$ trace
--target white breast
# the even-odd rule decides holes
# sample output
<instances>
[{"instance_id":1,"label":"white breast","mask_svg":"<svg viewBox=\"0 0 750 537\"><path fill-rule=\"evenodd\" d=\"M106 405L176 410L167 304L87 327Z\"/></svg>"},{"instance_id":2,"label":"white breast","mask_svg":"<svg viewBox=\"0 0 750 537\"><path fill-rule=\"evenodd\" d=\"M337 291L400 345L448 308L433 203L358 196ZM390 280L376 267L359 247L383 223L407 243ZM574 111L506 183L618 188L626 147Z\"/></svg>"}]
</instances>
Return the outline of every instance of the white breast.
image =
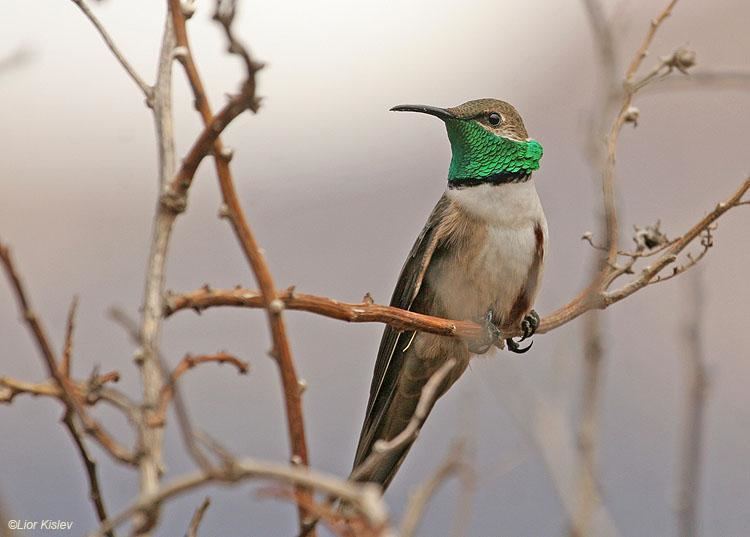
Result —
<instances>
[{"instance_id":1,"label":"white breast","mask_svg":"<svg viewBox=\"0 0 750 537\"><path fill-rule=\"evenodd\" d=\"M464 258L460 252L456 252L457 258L442 265L440 277L444 304L459 318L481 318L490 306L502 318L506 318L519 294L527 282L537 249L535 227L540 226L546 243L548 226L532 179L523 183L513 183L501 185L484 185L448 191L447 196L468 213L485 222L487 231L483 246L469 259ZM531 283L535 291L538 284L538 280Z\"/></svg>"},{"instance_id":2,"label":"white breast","mask_svg":"<svg viewBox=\"0 0 750 537\"><path fill-rule=\"evenodd\" d=\"M447 190L447 197L457 203L469 213L491 224L509 228L527 227L534 224L544 217L542 207L536 191L535 184L533 178L521 183L511 183L499 185L486 184L460 189Z\"/></svg>"}]
</instances>

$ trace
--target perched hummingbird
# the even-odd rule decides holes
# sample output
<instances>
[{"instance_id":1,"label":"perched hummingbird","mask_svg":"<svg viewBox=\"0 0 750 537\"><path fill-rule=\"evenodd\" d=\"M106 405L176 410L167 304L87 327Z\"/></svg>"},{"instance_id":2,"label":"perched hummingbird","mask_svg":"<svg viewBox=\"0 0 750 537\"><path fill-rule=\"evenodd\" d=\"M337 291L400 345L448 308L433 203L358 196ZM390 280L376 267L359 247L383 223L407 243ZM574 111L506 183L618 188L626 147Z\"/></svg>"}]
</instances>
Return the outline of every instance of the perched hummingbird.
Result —
<instances>
[{"instance_id":1,"label":"perched hummingbird","mask_svg":"<svg viewBox=\"0 0 750 537\"><path fill-rule=\"evenodd\" d=\"M451 357L458 361L438 390L437 396L444 394L466 369L471 355L487 352L494 345L502 347L504 338L510 351L525 352L530 346L521 348L515 340L501 336L504 330L521 326L525 339L535 332L540 319L532 307L539 288L547 240L547 224L531 173L538 168L542 152L541 144L529 137L519 114L511 104L495 99L479 99L451 108L416 105L399 105L390 110L418 112L435 116L445 123L452 151L447 188L435 207L406 260L391 300L392 306L443 318L481 321L487 330L487 341L479 342L415 331L399 331L387 325L381 339L365 417L354 462L355 468L366 459L379 439L388 440L401 433L413 415L423 387L430 377ZM384 463L359 479L388 486L410 449L410 445L388 455Z\"/></svg>"}]
</instances>

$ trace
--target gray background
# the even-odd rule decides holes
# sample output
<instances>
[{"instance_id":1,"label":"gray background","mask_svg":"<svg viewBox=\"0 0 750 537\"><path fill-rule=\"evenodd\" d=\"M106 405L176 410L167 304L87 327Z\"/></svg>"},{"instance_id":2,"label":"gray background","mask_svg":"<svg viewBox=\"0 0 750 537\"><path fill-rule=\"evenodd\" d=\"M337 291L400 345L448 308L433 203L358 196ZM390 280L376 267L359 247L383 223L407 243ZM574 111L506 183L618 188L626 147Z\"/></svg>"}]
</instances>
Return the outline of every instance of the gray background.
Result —
<instances>
[{"instance_id":1,"label":"gray background","mask_svg":"<svg viewBox=\"0 0 750 537\"><path fill-rule=\"evenodd\" d=\"M546 151L537 180L551 230L551 248L538 310L547 313L572 297L586 282L591 252L579 236L595 228L596 178L585 159L586 126L599 91L592 37L580 3L556 1L271 2L244 2L238 32L269 67L260 74L261 114L239 118L226 134L226 143L236 149L234 168L243 202L280 286L296 284L299 290L356 302L369 290L378 302L387 302L404 258L442 189L450 154L443 127L432 118L391 114L387 108L405 101L451 106L472 98L495 96L514 103ZM131 342L103 314L113 304L135 313L140 303L156 184L152 121L139 96L90 25L69 1L4 0L0 16L0 58L22 46L33 52L29 64L0 75L0 236L11 244L37 308L59 347L71 295L81 295L75 354L75 373L85 376L94 364L123 373L122 389L138 394ZM564 510L537 452L506 406L509 390L542 396L574 422L579 394L581 322L576 322L536 339L534 351L522 357L505 354L476 359L461 381L439 404L386 498L398 517L412 487L427 477L459 435L476 445L477 486L469 535L558 536L566 526ZM683 329L690 276L642 291L606 312L607 357L601 412L601 487L607 507L623 537L675 535L674 498L685 387ZM735 188L748 172L750 93L738 89L657 91L637 99L642 121L621 135L618 177L623 230L660 219L670 237L679 234ZM707 293L704 332L711 375L700 513L705 536L742 536L750 525L750 426L747 211L740 209L722 218L715 246L703 263ZM166 323L163 350L173 364L184 354L227 350L253 363L249 377L237 377L230 368L207 367L184 376L183 387L195 422L238 453L284 461L288 452L276 368L265 355L269 340L261 311L222 311L179 314ZM363 413L381 326L351 325L303 313L286 315L296 363L309 385L304 401L312 464L340 476L348 472ZM59 420L60 406L52 401L19 397L11 407L0 406L0 496L8 517L73 519L75 535L95 525L80 461ZM228 226L216 218L219 197L211 165L198 170L188 212L177 221L167 283L174 290L253 283ZM740 0L706 3L682 1L655 40L654 57L685 43L698 51L699 68L748 68L750 5ZM210 490L214 503L204 520L203 535L291 536L296 523L291 505L255 497L255 487ZM145 79L152 79L163 16L162 3L113 0L93 7ZM203 1L189 26L198 62L215 104L236 87L241 71L237 61L224 55L222 35L209 19L210 3ZM0 288L1 374L42 381L42 364L4 281ZM628 61L661 2L613 2L621 62ZM110 511L118 511L135 493L135 473L111 464L98 452ZM179 151L183 152L200 128L180 68L174 70ZM435 498L421 535L449 535L458 487L451 483ZM182 535L201 494L168 504L159 535ZM170 478L191 467L172 426L165 442ZM105 412L98 415L125 434L119 417Z\"/></svg>"}]
</instances>

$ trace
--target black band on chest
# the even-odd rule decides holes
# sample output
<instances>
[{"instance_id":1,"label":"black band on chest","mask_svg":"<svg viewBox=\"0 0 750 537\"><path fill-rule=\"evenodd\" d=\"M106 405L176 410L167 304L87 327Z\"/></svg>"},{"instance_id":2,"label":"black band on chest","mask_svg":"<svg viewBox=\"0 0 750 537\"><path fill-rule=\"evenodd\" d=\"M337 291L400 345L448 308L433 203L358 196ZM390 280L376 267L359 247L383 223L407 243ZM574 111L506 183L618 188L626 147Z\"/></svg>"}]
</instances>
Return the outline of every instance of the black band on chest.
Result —
<instances>
[{"instance_id":1,"label":"black band on chest","mask_svg":"<svg viewBox=\"0 0 750 537\"><path fill-rule=\"evenodd\" d=\"M449 189L459 189L486 184L498 185L512 183L519 183L527 181L531 177L531 173L525 172L501 172L489 176L478 178L466 178L450 179L448 182Z\"/></svg>"}]
</instances>

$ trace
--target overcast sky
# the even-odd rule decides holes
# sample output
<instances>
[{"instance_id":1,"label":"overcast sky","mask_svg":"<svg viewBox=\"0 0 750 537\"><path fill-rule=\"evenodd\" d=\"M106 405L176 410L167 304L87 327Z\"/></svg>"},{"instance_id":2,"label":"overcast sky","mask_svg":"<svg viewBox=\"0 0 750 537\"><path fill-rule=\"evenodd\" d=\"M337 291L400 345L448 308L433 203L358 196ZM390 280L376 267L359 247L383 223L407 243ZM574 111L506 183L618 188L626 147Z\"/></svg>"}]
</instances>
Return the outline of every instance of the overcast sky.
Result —
<instances>
[{"instance_id":1,"label":"overcast sky","mask_svg":"<svg viewBox=\"0 0 750 537\"><path fill-rule=\"evenodd\" d=\"M597 192L585 153L587 126L599 94L592 38L580 2L555 0L378 2L245 0L236 31L268 66L260 75L261 113L239 117L224 138L235 150L234 169L243 202L279 285L354 302L370 291L378 302L387 302L407 252L444 188L450 153L443 127L433 118L388 113L390 106L406 102L451 106L473 98L496 97L513 103L546 151L536 178L551 232L550 253L537 309L543 314L566 302L585 285L591 251L579 238L596 227ZM4 0L0 25L0 60L20 49L30 53L27 63L0 74L0 237L11 245L37 308L59 347L70 298L80 294L75 373L85 377L95 364L122 372L122 387L136 396L139 384L127 337L103 315L112 304L138 313L156 189L153 123L140 95L74 5L63 0ZM548 536L565 531L565 512L541 457L512 412L514 401L539 398L562 411L572 431L579 395L581 322L575 322L535 340L534 350L522 357L499 354L478 359L436 409L386 497L398 517L412 487L429 476L456 438L464 436L476 447L477 485L469 535ZM684 277L644 290L605 313L607 359L601 410L601 487L607 509L622 537L675 535L674 497L685 388L683 328L692 278ZM748 172L749 89L682 88L671 92L655 91L638 98L639 127L624 129L617 163L624 242L633 226L661 221L670 238L679 234L734 190ZM741 536L750 525L750 398L748 210L739 210L722 219L702 272L707 295L703 334L711 375L700 513L705 536ZM195 422L239 454L285 461L288 451L277 373L265 354L269 341L261 312L225 310L177 315L166 323L163 349L173 364L184 354L227 350L252 363L251 375L240 378L227 368L207 368L186 375L183 388ZM309 385L304 401L312 465L341 476L348 474L364 410L381 326L351 325L302 313L288 313L289 332L298 369ZM0 406L0 495L5 513L17 519L73 519L80 534L95 524L79 459L59 421L60 407L49 401L19 397L11 407ZM227 225L216 218L219 197L211 166L200 167L187 213L177 221L167 286L176 290L254 283ZM656 38L646 67L678 46L688 45L698 52L698 69L748 69L750 5L740 0L707 3L682 1ZM214 500L204 522L204 535L291 536L295 523L293 508L273 500L257 500L254 487L209 491ZM164 14L160 2L110 0L92 6L145 80L152 80ZM190 27L194 51L216 108L242 77L238 62L226 56L221 33L210 20L211 3L201 0ZM0 374L42 381L43 367L4 282L0 286ZM620 63L628 62L659 2L613 2ZM111 512L121 509L136 492L135 476L98 453ZM175 107L179 150L183 152L200 129L181 70L175 68ZM429 510L421 535L449 535L458 488L450 483ZM158 535L181 535L202 495L182 497L167 508ZM168 479L191 467L172 427L167 432ZM127 430L113 414L101 413L119 431Z\"/></svg>"}]
</instances>

